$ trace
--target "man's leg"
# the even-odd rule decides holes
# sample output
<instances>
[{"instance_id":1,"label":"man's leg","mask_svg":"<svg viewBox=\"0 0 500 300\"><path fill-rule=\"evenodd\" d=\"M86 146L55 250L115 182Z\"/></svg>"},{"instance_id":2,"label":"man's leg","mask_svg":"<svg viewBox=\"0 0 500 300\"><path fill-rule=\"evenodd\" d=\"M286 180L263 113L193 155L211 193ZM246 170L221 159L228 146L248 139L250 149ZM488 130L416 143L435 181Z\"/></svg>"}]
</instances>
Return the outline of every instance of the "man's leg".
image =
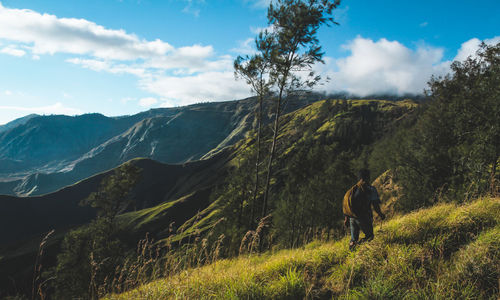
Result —
<instances>
[{"instance_id":1,"label":"man's leg","mask_svg":"<svg viewBox=\"0 0 500 300\"><path fill-rule=\"evenodd\" d=\"M359 226L365 235L365 237L360 241L363 242L372 240L374 236L373 231L373 223L372 219L367 218L363 218L358 220L359 224ZM358 233L359 235L359 230Z\"/></svg>"},{"instance_id":2,"label":"man's leg","mask_svg":"<svg viewBox=\"0 0 500 300\"><path fill-rule=\"evenodd\" d=\"M351 240L351 244L354 244L358 242L359 236L360 228L358 223L356 219L351 217L350 218L350 224Z\"/></svg>"}]
</instances>

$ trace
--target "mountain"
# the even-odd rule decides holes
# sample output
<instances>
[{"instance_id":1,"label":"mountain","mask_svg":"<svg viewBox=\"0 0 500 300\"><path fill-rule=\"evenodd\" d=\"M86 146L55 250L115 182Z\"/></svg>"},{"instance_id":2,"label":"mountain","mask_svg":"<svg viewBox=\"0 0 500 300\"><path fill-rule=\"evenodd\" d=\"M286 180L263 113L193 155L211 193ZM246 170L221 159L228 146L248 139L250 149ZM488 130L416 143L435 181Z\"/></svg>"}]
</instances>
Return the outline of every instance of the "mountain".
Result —
<instances>
[{"instance_id":1,"label":"mountain","mask_svg":"<svg viewBox=\"0 0 500 300\"><path fill-rule=\"evenodd\" d=\"M39 171L49 172L63 168L65 163L78 158L89 150L130 127L135 121L133 117L125 118L109 118L99 114L87 114L73 117L59 115L51 116L40 116L34 117L23 123L0 134L0 159L5 162L10 162L10 164L2 164L0 171L2 178L12 178Z\"/></svg>"},{"instance_id":2,"label":"mountain","mask_svg":"<svg viewBox=\"0 0 500 300\"><path fill-rule=\"evenodd\" d=\"M253 143L254 136L249 136L230 147L226 147L204 159L177 164L166 164L147 158L130 159L126 154L145 145L149 145L149 140L141 130L152 128L160 131L159 135L154 131L146 134L152 136L167 135L173 129L168 126L148 126L159 118L149 118L137 124L141 124L112 140L116 145L104 147L103 151L96 151L95 158L115 148L122 150L123 158L142 170L142 177L133 191L134 210L147 209L166 202L176 200L200 190L213 187L222 181L229 168L238 161L243 162L247 147ZM365 143L372 143L380 138L388 127L398 125L390 122L397 121L413 110L416 104L410 101L395 102L372 100L355 100L347 102L349 106L341 107L338 101L326 100L314 103L296 111L283 116L281 154L278 158L278 163L289 161L298 152L304 131L313 132L312 139L316 140L333 139L340 140L346 133L352 141L355 135L344 130L350 128L356 131L363 114L367 113L372 119L364 125L369 131L371 138ZM97 174L54 192L30 197L0 196L0 228L8 228L9 224L21 222L24 226L17 226L8 232L2 232L2 243L43 233L51 229L62 228L87 222L95 216L93 210L77 204L92 192L97 190L102 179L113 172L110 162L108 170ZM64 180L53 176L65 176L72 172L43 175L37 174L30 177L34 181L49 186L52 179ZM186 144L176 144L186 153L190 151L198 156L208 151L202 148L207 140L193 141L193 149L188 149ZM166 152L170 154L182 152L171 147L159 148L158 153ZM190 115L190 119L203 118L195 110L181 113ZM138 144L124 143L137 134L144 138L133 138ZM185 123L175 124L176 116L170 118L175 130ZM214 118L209 110L204 120ZM203 132L204 128L195 128L196 134ZM80 163L75 166L74 171L83 167ZM113 159L110 155L99 161ZM181 130L189 135L189 129ZM197 207L198 212L206 207ZM346 145L353 148L357 145Z\"/></svg>"},{"instance_id":3,"label":"mountain","mask_svg":"<svg viewBox=\"0 0 500 300\"><path fill-rule=\"evenodd\" d=\"M27 196L33 196L49 193L88 177L115 167L133 158L144 157L167 163L182 163L199 159L234 143L243 137L254 125L255 97L242 100L213 103L205 103L176 108L155 109L132 116L110 118L97 114L89 114L75 117L59 116L46 116L33 118L28 121L0 134L0 194ZM290 112L320 99L318 95L291 98L285 111ZM266 120L270 117L267 113Z\"/></svg>"},{"instance_id":4,"label":"mountain","mask_svg":"<svg viewBox=\"0 0 500 300\"><path fill-rule=\"evenodd\" d=\"M0 125L0 133L7 131L13 128L26 123L27 122L31 119L35 117L36 117L40 116L36 114L31 114L14 120L3 125Z\"/></svg>"},{"instance_id":5,"label":"mountain","mask_svg":"<svg viewBox=\"0 0 500 300\"><path fill-rule=\"evenodd\" d=\"M57 230L82 224L88 222L95 217L94 209L78 204L91 193L97 190L102 179L114 171L110 170L93 176L53 193L40 196L26 197L0 196L0 228L9 229L1 231L2 239L0 245L31 237L40 235L52 229ZM152 207L164 202L172 201L187 195L195 191L211 188L224 171L223 167L229 156L227 152L222 151L211 159L175 165L164 164L148 159L135 159L129 162L141 170L141 178L133 190L132 195L133 208L128 209L134 210ZM22 224L24 225L11 227L12 224Z\"/></svg>"},{"instance_id":6,"label":"mountain","mask_svg":"<svg viewBox=\"0 0 500 300\"><path fill-rule=\"evenodd\" d=\"M249 117L239 119L240 127L233 130L234 136L221 134L219 138L225 140L210 144L217 150L213 151L201 149L208 140L195 141L192 148L181 139L172 141L185 148L188 157L196 157L207 151L211 152L204 159L177 164L166 164L146 158L133 159L129 162L142 169L141 178L132 191L133 205L117 219L121 227L127 232L132 247L147 233L156 240L166 239L172 223L181 233L175 237L179 241L197 233L202 233L212 228L219 218L220 207L223 203L213 197L213 191L225 186L227 175L234 167L245 160L247 148L254 143L254 134L244 134L252 127ZM102 179L115 170L110 169L48 194L26 197L0 196L0 234L3 238L0 244L0 278L16 275L16 282L23 281L32 274L32 267L39 241L51 228L57 231L45 250L53 263L61 241L68 229L87 223L96 216L92 208L78 205L91 193L97 190ZM369 101L365 100L343 101L328 100L316 102L284 115L280 143L280 154L277 160L277 180L273 182L273 189L283 181L283 176L288 176L288 164L305 146L301 144L305 134L315 140L336 143L345 140L347 135L353 140L354 135L348 129L369 133L370 139L365 141L370 144L380 138L389 127L398 126L396 122L412 111L415 104L411 102ZM32 175L26 185L31 186L38 184L49 186L55 181L63 181L65 175L70 175L84 166L95 171L96 167L87 162L105 163L109 159L114 159L112 153L119 153L125 159L133 156L134 151L151 151L150 142L165 135L179 138L171 128L182 131L194 139L206 128L186 129L182 118L212 120L220 118L220 110L207 112L205 117L199 110L177 112L169 118L154 116L135 123L133 127L111 139L75 165L70 172ZM168 153L172 155L181 151L161 145L153 154ZM271 133L266 128L263 139L265 144ZM0 281L0 286L10 286L10 281ZM230 139L238 135L244 138L235 142ZM232 117L234 108L226 107ZM356 149L356 145L347 144L347 148ZM228 147L221 146L233 143ZM222 120L223 125L228 120ZM232 103L237 106L242 104Z\"/></svg>"}]
</instances>

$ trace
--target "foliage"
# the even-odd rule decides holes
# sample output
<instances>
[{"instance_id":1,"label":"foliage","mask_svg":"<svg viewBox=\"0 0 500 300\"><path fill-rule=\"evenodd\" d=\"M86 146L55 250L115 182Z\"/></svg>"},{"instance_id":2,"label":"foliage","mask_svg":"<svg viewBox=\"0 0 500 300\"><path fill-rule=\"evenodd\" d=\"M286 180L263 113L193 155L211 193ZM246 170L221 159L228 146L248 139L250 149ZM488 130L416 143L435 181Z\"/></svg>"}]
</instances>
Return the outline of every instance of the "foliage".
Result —
<instances>
[{"instance_id":1,"label":"foliage","mask_svg":"<svg viewBox=\"0 0 500 300\"><path fill-rule=\"evenodd\" d=\"M269 156L263 197L262 218L268 215L268 205L269 191L273 169L273 161L275 157L277 140L279 133L280 117L282 112L285 99L292 94L305 88L311 88L321 79L311 70L314 64L322 61L323 54L317 36L318 29L323 25L333 23L332 11L339 5L340 1L320 0L279 0L270 3L267 14L268 24L272 27L271 31L266 30L260 33L257 42L258 55L268 68L270 90L275 100L275 104L273 136Z\"/></svg>"},{"instance_id":2,"label":"foliage","mask_svg":"<svg viewBox=\"0 0 500 300\"><path fill-rule=\"evenodd\" d=\"M397 169L397 175L404 190L404 196L401 202L402 208L409 210L428 205L441 199L452 199L458 201L463 201L489 192L494 194L498 192L498 164L500 157L500 77L500 44L489 46L483 45L475 57L469 57L465 62L454 62L451 67L453 73L443 78L433 78L430 83L429 100L415 125L408 129L402 129L396 136L392 151L392 167Z\"/></svg>"},{"instance_id":3,"label":"foliage","mask_svg":"<svg viewBox=\"0 0 500 300\"><path fill-rule=\"evenodd\" d=\"M224 218L224 222L222 222L218 230L228 238L227 245L228 253L233 255L238 253L240 246L241 239L249 229L253 229L258 222L260 217L260 198L253 197L254 186L259 184L254 182L257 178L253 176L253 163L255 147L252 147L238 157L237 166L229 173L227 181L223 188L214 193L215 197L222 199L220 205L222 207L219 216Z\"/></svg>"},{"instance_id":4,"label":"foliage","mask_svg":"<svg viewBox=\"0 0 500 300\"><path fill-rule=\"evenodd\" d=\"M325 100L313 104L299 111L283 116L281 134L279 138L281 151L275 161L274 166L277 171L272 184L269 208L272 217L261 233L267 234L259 237L259 248L263 249L271 247L297 247L320 235L330 238L336 237L343 232L342 219L341 200L346 190L355 183L355 166L360 163L358 157L389 128L394 125L394 120L413 110L415 104L381 101L349 100ZM263 183L260 183L257 201L253 201L252 190L255 183L252 175L255 150L255 135L250 135L248 139L240 144L237 155L233 162L234 168L230 173L225 183L213 194L220 208L217 216L226 220L220 224L218 233L226 236L227 255L234 255L240 253L241 241L244 236L255 238L256 226L262 218L259 213L262 209ZM269 143L273 132L265 132L263 139Z\"/></svg>"},{"instance_id":5,"label":"foliage","mask_svg":"<svg viewBox=\"0 0 500 300\"><path fill-rule=\"evenodd\" d=\"M57 264L53 272L55 276L54 288L56 297L61 298L69 297L73 298L82 297L94 299L100 294L98 289L109 277L115 270L116 266L120 264L125 256L126 248L119 237L122 233L114 223L115 218L118 213L129 205L128 196L132 188L139 178L139 169L127 162L103 180L98 191L91 194L82 204L89 204L97 209L97 218L88 225L71 231L65 237L61 246L61 252L57 258Z\"/></svg>"},{"instance_id":6,"label":"foliage","mask_svg":"<svg viewBox=\"0 0 500 300\"><path fill-rule=\"evenodd\" d=\"M113 273L115 268L121 261L125 254L125 249L123 243L116 237L118 232L110 230L109 224L102 219L99 219L94 221L86 227L69 232L65 237L61 247L61 252L57 258L57 265L55 269L55 292L56 298L75 298L82 297L95 299L98 294L98 286L102 284L108 275Z\"/></svg>"},{"instance_id":7,"label":"foliage","mask_svg":"<svg viewBox=\"0 0 500 300\"><path fill-rule=\"evenodd\" d=\"M99 187L98 191L91 193L87 198L82 201L81 205L89 205L97 209L98 213L98 218L101 218L108 222L112 223L115 217L127 209L131 204L131 198L129 195L136 182L138 181L140 174L140 169L136 167L129 162L114 170L114 173L104 178Z\"/></svg>"}]
</instances>

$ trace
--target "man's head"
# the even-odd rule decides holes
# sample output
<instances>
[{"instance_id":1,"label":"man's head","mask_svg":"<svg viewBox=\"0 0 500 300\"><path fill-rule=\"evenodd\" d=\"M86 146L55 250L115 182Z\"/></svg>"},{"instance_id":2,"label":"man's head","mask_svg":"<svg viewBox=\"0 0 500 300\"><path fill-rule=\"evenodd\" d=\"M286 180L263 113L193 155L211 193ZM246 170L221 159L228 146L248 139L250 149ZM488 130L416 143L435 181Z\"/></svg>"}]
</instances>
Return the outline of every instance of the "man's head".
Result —
<instances>
[{"instance_id":1,"label":"man's head","mask_svg":"<svg viewBox=\"0 0 500 300\"><path fill-rule=\"evenodd\" d=\"M370 171L367 169L364 168L359 171L358 176L359 179L363 179L364 181L369 183L370 181Z\"/></svg>"}]
</instances>

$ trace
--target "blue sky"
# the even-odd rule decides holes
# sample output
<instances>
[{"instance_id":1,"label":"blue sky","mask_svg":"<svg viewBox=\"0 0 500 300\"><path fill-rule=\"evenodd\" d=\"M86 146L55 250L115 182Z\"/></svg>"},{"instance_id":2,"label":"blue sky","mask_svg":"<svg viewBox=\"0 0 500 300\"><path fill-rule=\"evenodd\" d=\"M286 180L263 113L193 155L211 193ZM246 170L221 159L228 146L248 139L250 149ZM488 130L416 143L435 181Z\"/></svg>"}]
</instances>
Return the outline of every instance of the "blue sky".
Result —
<instances>
[{"instance_id":1,"label":"blue sky","mask_svg":"<svg viewBox=\"0 0 500 300\"><path fill-rule=\"evenodd\" d=\"M48 0L0 0L0 125L29 113L71 115L92 112L98 112L110 116L136 113L150 108L184 105L204 101L222 101L242 98L250 95L249 89L244 83L233 79L232 60L239 54L252 53L252 40L259 28L265 28L267 0L162 0L74 0L70 1ZM442 75L448 73L450 61L463 59L475 52L481 39L489 43L500 43L500 1L492 0L464 1L380 1L360 0L356 1L344 1L334 15L340 25L321 29L319 37L325 52L325 64L315 66L316 71L332 79L317 89L329 92L346 91L361 95L376 93L420 93L431 75Z\"/></svg>"}]
</instances>

